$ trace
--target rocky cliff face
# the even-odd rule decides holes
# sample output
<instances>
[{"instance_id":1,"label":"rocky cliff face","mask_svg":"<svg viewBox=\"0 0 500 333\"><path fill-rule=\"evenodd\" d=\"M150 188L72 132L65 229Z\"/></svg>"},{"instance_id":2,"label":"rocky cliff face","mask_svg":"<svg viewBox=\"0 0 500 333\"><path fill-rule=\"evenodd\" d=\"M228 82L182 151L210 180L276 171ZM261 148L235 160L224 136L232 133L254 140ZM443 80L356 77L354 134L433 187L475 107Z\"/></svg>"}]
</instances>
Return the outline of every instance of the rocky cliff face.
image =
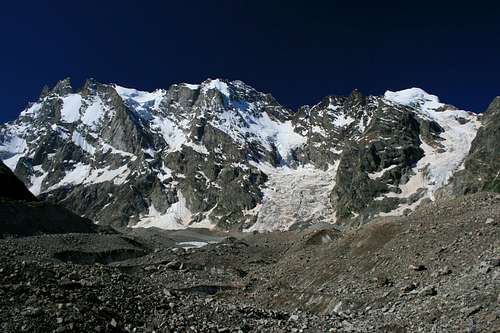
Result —
<instances>
[{"instance_id":1,"label":"rocky cliff face","mask_svg":"<svg viewBox=\"0 0 500 333\"><path fill-rule=\"evenodd\" d=\"M478 130L477 135L472 144L469 154L465 160L463 169L456 173L451 184L453 195L459 195L483 191L487 191L500 192L500 97L496 97L492 102L487 110L483 115L482 120L483 126Z\"/></svg>"},{"instance_id":2,"label":"rocky cliff face","mask_svg":"<svg viewBox=\"0 0 500 333\"><path fill-rule=\"evenodd\" d=\"M167 89L145 92L90 80L76 93L67 78L51 89L44 90L39 100L24 110L17 120L0 126L0 158L37 194L98 222L118 226L133 226L171 228L198 226L251 230L284 230L300 225L316 223L350 223L381 215L399 215L408 213L426 199L433 200L435 191L447 184L454 172L460 168L480 125L477 115L443 104L434 96L415 88L397 92L388 92L383 96L364 96L356 90L349 96L328 96L316 105L293 112L282 106L270 95L259 92L240 81L208 80L198 85L176 84Z\"/></svg>"}]
</instances>

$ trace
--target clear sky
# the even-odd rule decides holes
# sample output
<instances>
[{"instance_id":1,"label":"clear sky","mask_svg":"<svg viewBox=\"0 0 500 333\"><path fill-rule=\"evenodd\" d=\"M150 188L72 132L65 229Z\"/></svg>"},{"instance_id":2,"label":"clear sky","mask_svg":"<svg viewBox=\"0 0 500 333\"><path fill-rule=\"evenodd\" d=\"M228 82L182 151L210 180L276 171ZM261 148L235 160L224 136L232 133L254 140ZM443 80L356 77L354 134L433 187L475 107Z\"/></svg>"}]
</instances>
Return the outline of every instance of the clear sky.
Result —
<instances>
[{"instance_id":1,"label":"clear sky","mask_svg":"<svg viewBox=\"0 0 500 333\"><path fill-rule=\"evenodd\" d=\"M58 80L70 75L76 88L91 76L101 82L112 82L139 89L150 90L181 82L198 83L208 78L218 77L242 80L259 90L272 93L282 104L292 108L305 104L314 104L327 94L349 94L355 87L366 94L381 94L386 90L396 90L416 86L440 96L443 101L468 110L483 111L491 100L500 93L500 6L499 1L430 1L259 1L230 0L226 1L103 1L31 1L17 0L3 2L0 14L0 97L1 101L0 122L14 119L29 101L35 101L45 83L51 86Z\"/></svg>"}]
</instances>

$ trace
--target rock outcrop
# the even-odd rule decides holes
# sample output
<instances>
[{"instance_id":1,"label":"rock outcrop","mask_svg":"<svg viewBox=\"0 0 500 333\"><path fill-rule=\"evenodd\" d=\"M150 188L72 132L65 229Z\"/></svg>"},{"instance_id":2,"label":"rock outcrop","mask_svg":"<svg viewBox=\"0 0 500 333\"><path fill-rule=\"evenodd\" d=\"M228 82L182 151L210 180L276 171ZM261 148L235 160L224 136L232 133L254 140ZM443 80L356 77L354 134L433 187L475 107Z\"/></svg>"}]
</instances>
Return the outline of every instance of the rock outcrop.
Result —
<instances>
[{"instance_id":1,"label":"rock outcrop","mask_svg":"<svg viewBox=\"0 0 500 333\"><path fill-rule=\"evenodd\" d=\"M5 237L28 236L40 234L63 233L92 233L97 231L98 227L92 224L90 220L81 218L68 210L59 206L56 204L39 201L10 170L7 166L0 161L0 238Z\"/></svg>"},{"instance_id":2,"label":"rock outcrop","mask_svg":"<svg viewBox=\"0 0 500 333\"><path fill-rule=\"evenodd\" d=\"M452 184L452 190L455 195L459 195L485 191L500 192L500 97L496 97L491 103L486 111L482 116L482 122L483 126L478 130L477 135L472 143L470 151L464 162L464 168L455 175Z\"/></svg>"},{"instance_id":3,"label":"rock outcrop","mask_svg":"<svg viewBox=\"0 0 500 333\"><path fill-rule=\"evenodd\" d=\"M13 173L4 163L0 161L0 198L5 199L30 201L28 202L39 201L26 187L23 182L18 179Z\"/></svg>"},{"instance_id":4,"label":"rock outcrop","mask_svg":"<svg viewBox=\"0 0 500 333\"><path fill-rule=\"evenodd\" d=\"M24 110L16 121L0 126L0 157L35 194L100 223L118 226L181 228L189 226L252 230L285 230L315 223L358 223L379 215L406 215L421 203L434 198L436 191L446 185L453 174L460 168L480 125L478 116L439 102L438 98L416 88L387 93L383 96L365 96L355 90L348 96L328 96L312 107L303 107L294 112L280 105L271 95L259 92L240 81L208 80L198 85L176 84L167 89L146 92L88 80L79 91L75 91L67 78L51 89L45 89L39 100Z\"/></svg>"}]
</instances>

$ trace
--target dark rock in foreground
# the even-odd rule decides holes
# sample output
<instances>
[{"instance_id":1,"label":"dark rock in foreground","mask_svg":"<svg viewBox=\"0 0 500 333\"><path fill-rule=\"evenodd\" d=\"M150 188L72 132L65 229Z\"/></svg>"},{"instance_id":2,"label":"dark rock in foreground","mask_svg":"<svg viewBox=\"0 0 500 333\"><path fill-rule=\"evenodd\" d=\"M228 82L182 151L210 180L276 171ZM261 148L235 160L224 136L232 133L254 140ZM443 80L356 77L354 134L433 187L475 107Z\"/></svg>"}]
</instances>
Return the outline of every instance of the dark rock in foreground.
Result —
<instances>
[{"instance_id":1,"label":"dark rock in foreground","mask_svg":"<svg viewBox=\"0 0 500 333\"><path fill-rule=\"evenodd\" d=\"M217 234L193 230L171 231L133 229L128 235L78 234L50 235L0 240L0 331L5 332L307 332L497 332L500 327L498 304L500 264L500 194L479 193L452 200L438 202L418 208L412 216L381 218L374 223L342 233L333 229L315 229L255 234L249 233ZM181 248L191 241L211 243L202 248Z\"/></svg>"},{"instance_id":2,"label":"dark rock in foreground","mask_svg":"<svg viewBox=\"0 0 500 333\"><path fill-rule=\"evenodd\" d=\"M0 161L0 237L13 236L27 236L41 234L66 233L90 233L98 231L98 227L89 220L85 219L58 205L51 203L39 201L10 170L9 168Z\"/></svg>"},{"instance_id":3,"label":"dark rock in foreground","mask_svg":"<svg viewBox=\"0 0 500 333\"><path fill-rule=\"evenodd\" d=\"M33 202L15 201L0 199L0 236L27 236L40 234L81 233L89 233L98 231L98 226L94 225L90 220L83 218L55 204L44 202Z\"/></svg>"},{"instance_id":4,"label":"dark rock in foreground","mask_svg":"<svg viewBox=\"0 0 500 333\"><path fill-rule=\"evenodd\" d=\"M34 201L39 201L26 187L22 181L18 179L10 169L0 160L0 198L15 200Z\"/></svg>"}]
</instances>

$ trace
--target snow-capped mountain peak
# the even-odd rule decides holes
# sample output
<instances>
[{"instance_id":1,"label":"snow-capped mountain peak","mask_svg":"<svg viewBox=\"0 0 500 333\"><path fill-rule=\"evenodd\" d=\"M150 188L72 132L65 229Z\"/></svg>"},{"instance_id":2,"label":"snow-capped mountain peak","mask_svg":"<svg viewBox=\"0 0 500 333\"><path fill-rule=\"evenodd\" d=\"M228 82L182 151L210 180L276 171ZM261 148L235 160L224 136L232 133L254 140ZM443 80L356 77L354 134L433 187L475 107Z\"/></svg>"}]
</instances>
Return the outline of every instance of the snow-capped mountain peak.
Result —
<instances>
[{"instance_id":1,"label":"snow-capped mountain peak","mask_svg":"<svg viewBox=\"0 0 500 333\"><path fill-rule=\"evenodd\" d=\"M422 107L428 109L436 109L442 106L444 104L441 104L438 97L434 95L428 93L422 89L415 87L394 92L392 91L386 91L383 97L387 100L398 104L415 107Z\"/></svg>"},{"instance_id":2,"label":"snow-capped mountain peak","mask_svg":"<svg viewBox=\"0 0 500 333\"><path fill-rule=\"evenodd\" d=\"M218 91L227 98L230 98L230 91L229 86L227 83L220 79L210 79L201 84L202 87L201 90L206 93L209 90L216 90Z\"/></svg>"},{"instance_id":3,"label":"snow-capped mountain peak","mask_svg":"<svg viewBox=\"0 0 500 333\"><path fill-rule=\"evenodd\" d=\"M260 92L240 81L209 79L199 84L177 84L150 92L88 80L81 90L73 91L69 78L61 81L51 90L44 90L39 100L25 109L17 120L0 126L0 158L36 193L97 221L123 226L156 226L174 228L197 225L254 230L286 229L292 226L321 222L349 223L381 214L397 215L415 208L425 198L433 199L435 192L448 183L454 172L459 169L480 124L476 116L441 103L437 97L417 88L394 92L388 91L382 96L364 96L357 90L349 96L328 96L314 106L300 108L296 113L280 105L271 95Z\"/></svg>"}]
</instances>

